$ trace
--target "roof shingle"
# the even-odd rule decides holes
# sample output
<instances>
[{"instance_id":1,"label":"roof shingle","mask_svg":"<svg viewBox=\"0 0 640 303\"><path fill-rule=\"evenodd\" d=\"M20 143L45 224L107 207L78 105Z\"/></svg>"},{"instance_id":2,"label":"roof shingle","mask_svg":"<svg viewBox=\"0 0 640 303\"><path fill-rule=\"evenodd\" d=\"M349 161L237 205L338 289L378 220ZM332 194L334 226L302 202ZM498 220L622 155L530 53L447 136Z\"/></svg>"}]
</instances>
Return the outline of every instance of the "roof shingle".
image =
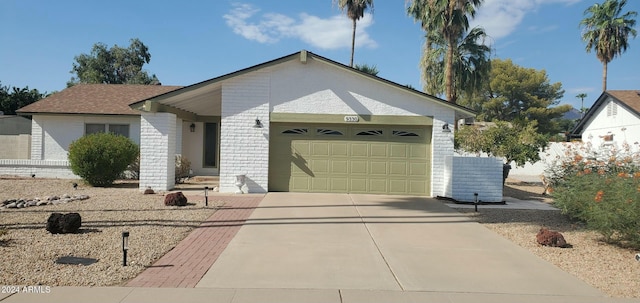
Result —
<instances>
[{"instance_id":1,"label":"roof shingle","mask_svg":"<svg viewBox=\"0 0 640 303\"><path fill-rule=\"evenodd\" d=\"M634 90L610 90L606 92L625 104L630 108L633 109L636 113L640 113L640 91Z\"/></svg>"},{"instance_id":2,"label":"roof shingle","mask_svg":"<svg viewBox=\"0 0 640 303\"><path fill-rule=\"evenodd\" d=\"M181 86L139 85L111 84L77 84L20 109L16 112L23 114L48 113L57 114L94 114L117 115L140 115L140 112L130 108L129 104L140 101L181 88Z\"/></svg>"}]
</instances>

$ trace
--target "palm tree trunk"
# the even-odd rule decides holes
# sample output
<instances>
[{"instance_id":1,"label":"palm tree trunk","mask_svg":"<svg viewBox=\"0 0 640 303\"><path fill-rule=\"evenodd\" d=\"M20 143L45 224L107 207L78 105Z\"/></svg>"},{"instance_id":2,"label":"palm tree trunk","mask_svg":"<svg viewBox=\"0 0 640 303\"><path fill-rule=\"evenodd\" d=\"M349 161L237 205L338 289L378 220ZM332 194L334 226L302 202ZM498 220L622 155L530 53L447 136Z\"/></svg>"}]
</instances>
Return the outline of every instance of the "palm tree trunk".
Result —
<instances>
[{"instance_id":1,"label":"palm tree trunk","mask_svg":"<svg viewBox=\"0 0 640 303\"><path fill-rule=\"evenodd\" d=\"M450 41L446 52L445 79L445 85L446 95L447 101L455 103L456 101L454 98L453 75L453 64L454 50L455 44Z\"/></svg>"},{"instance_id":2,"label":"palm tree trunk","mask_svg":"<svg viewBox=\"0 0 640 303\"><path fill-rule=\"evenodd\" d=\"M603 66L602 83L602 90L603 92L606 91L607 87L607 62L605 61L603 61Z\"/></svg>"},{"instance_id":3,"label":"palm tree trunk","mask_svg":"<svg viewBox=\"0 0 640 303\"><path fill-rule=\"evenodd\" d=\"M351 52L350 67L353 67L354 55L355 42L356 32L356 18L352 19L353 23L352 38L351 48Z\"/></svg>"}]
</instances>

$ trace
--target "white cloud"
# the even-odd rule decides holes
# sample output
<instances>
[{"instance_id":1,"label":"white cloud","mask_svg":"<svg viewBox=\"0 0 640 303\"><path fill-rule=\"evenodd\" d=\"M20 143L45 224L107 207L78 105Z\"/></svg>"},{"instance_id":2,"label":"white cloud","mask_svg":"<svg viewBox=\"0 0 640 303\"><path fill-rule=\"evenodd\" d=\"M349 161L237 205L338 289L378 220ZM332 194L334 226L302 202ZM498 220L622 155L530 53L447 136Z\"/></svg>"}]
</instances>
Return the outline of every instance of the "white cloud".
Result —
<instances>
[{"instance_id":1,"label":"white cloud","mask_svg":"<svg viewBox=\"0 0 640 303\"><path fill-rule=\"evenodd\" d=\"M236 33L247 39L262 43L275 43L284 38L292 38L299 39L315 47L326 49L351 48L352 21L343 15L338 15L327 18L322 18L304 13L300 13L297 20L282 14L272 13L265 13L260 15L260 9L248 4L237 4L233 4L233 9L223 16L228 26ZM373 23L373 19L370 14L366 14L358 21L356 29L356 47L376 47L377 43L368 35L367 30Z\"/></svg>"},{"instance_id":2,"label":"white cloud","mask_svg":"<svg viewBox=\"0 0 640 303\"><path fill-rule=\"evenodd\" d=\"M537 10L540 6L548 4L560 4L571 5L579 2L582 0L485 0L482 5L477 11L476 17L471 22L471 27L478 26L482 26L490 37L495 39L499 39L507 36L514 32L522 21L527 13ZM548 27L547 30L552 29L552 27Z\"/></svg>"}]
</instances>

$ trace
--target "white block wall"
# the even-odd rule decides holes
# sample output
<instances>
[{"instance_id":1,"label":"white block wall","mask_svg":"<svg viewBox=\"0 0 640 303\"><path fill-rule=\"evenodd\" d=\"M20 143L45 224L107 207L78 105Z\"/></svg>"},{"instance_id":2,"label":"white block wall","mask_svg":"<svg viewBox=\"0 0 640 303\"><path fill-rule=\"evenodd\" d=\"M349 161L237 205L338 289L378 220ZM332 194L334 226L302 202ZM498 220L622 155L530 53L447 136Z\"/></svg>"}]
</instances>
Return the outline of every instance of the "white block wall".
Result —
<instances>
[{"instance_id":1,"label":"white block wall","mask_svg":"<svg viewBox=\"0 0 640 303\"><path fill-rule=\"evenodd\" d=\"M453 157L449 156L444 162L451 163L451 170L446 170L450 175L444 179L449 183L445 186L446 192L446 196L462 202L475 202L474 193L478 193L478 200L485 202L503 202L503 193L502 174L503 163L501 159L489 157Z\"/></svg>"},{"instance_id":2,"label":"white block wall","mask_svg":"<svg viewBox=\"0 0 640 303\"><path fill-rule=\"evenodd\" d=\"M437 119L434 117L432 131L432 145L431 178L431 196L433 197L445 194L445 173L447 169L447 163L446 158L452 156L454 152L454 139L452 122L454 121L454 115L453 111L441 111L436 114ZM442 130L444 123L448 123L451 130L451 132L443 132Z\"/></svg>"},{"instance_id":3,"label":"white block wall","mask_svg":"<svg viewBox=\"0 0 640 303\"><path fill-rule=\"evenodd\" d=\"M71 172L69 161L63 160L4 160L0 159L0 175L12 176L29 177L34 173L36 178L51 178L74 179L79 179L79 177Z\"/></svg>"},{"instance_id":4,"label":"white block wall","mask_svg":"<svg viewBox=\"0 0 640 303\"><path fill-rule=\"evenodd\" d=\"M140 190L144 190L148 187L158 191L169 190L175 186L175 163L177 118L174 114L168 113L143 113L141 117L141 131L140 142L141 140L140 179L139 186Z\"/></svg>"},{"instance_id":5,"label":"white block wall","mask_svg":"<svg viewBox=\"0 0 640 303\"><path fill-rule=\"evenodd\" d=\"M235 185L236 175L245 174L247 182L245 192L256 193L268 192L269 124L269 108L270 86L269 72L255 72L232 79L223 84L222 93L220 155L220 192L234 192L238 189ZM263 128L253 128L256 118L261 120Z\"/></svg>"},{"instance_id":6,"label":"white block wall","mask_svg":"<svg viewBox=\"0 0 640 303\"><path fill-rule=\"evenodd\" d=\"M34 115L32 118L32 124L31 147L31 154L30 159L35 160L41 160L44 158L43 151L43 129L39 120L39 117Z\"/></svg>"}]
</instances>

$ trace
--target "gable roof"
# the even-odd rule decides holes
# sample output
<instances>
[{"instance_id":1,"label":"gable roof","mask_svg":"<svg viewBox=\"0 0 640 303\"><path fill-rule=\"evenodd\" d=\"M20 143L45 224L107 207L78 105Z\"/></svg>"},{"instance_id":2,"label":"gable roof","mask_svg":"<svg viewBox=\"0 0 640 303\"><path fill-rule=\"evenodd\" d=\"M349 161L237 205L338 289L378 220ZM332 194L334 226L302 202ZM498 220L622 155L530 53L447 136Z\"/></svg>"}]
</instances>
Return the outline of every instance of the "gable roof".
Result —
<instances>
[{"instance_id":1,"label":"gable roof","mask_svg":"<svg viewBox=\"0 0 640 303\"><path fill-rule=\"evenodd\" d=\"M620 105L625 108L630 112L640 117L640 91L636 90L610 90L603 92L592 106L587 112L584 117L574 128L571 133L574 136L580 136L585 128L592 119L599 108L603 106L610 97Z\"/></svg>"},{"instance_id":2,"label":"gable roof","mask_svg":"<svg viewBox=\"0 0 640 303\"><path fill-rule=\"evenodd\" d=\"M190 85L182 88L133 103L129 106L136 109L145 110L145 105L147 101L156 102L160 102L167 106L173 107L171 99L181 94L189 93L193 93L200 90L205 91L207 86L232 78L275 65L294 60L299 60L304 63L308 60L316 60L355 74L404 91L417 95L422 98L426 99L452 109L456 112L457 119L473 117L477 114L470 109L422 92L377 76L369 74L343 64L321 56L306 50L302 50L286 56L269 61L214 78ZM175 107L175 110L185 112L197 113L198 111Z\"/></svg>"},{"instance_id":3,"label":"gable roof","mask_svg":"<svg viewBox=\"0 0 640 303\"><path fill-rule=\"evenodd\" d=\"M133 102L150 98L154 96L178 89L182 86L140 85L111 84L78 84L62 90L34 103L21 108L17 112L22 115L47 113L52 114L92 114L115 115L140 115L140 112L132 109L127 105Z\"/></svg>"}]
</instances>

